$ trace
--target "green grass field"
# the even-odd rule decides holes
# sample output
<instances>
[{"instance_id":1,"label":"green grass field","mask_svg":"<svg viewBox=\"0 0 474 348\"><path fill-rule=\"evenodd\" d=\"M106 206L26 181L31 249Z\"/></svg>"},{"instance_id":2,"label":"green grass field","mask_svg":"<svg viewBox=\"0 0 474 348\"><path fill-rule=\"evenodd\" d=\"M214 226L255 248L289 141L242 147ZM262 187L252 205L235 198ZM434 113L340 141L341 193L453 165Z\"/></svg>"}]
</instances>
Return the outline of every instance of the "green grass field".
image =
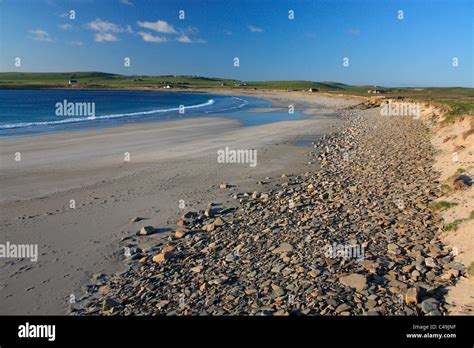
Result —
<instances>
[{"instance_id":1,"label":"green grass field","mask_svg":"<svg viewBox=\"0 0 474 348\"><path fill-rule=\"evenodd\" d=\"M242 89L308 90L310 88L317 88L320 92L367 96L371 96L366 92L374 86L354 86L333 82L314 82L301 80L281 81L241 81L237 80L194 76L128 76L98 72L43 73L26 73L6 72L0 74L0 88L70 88L67 83L71 79L78 80L78 88L160 88L167 84L177 88L216 88L220 87ZM450 110L447 116L447 121L452 121L459 117L474 115L474 88L462 88L458 87L448 88L387 88L380 86L376 87L387 91L382 96L439 103L449 106Z\"/></svg>"},{"instance_id":2,"label":"green grass field","mask_svg":"<svg viewBox=\"0 0 474 348\"><path fill-rule=\"evenodd\" d=\"M68 81L71 79L77 80L81 88L113 88L136 87L153 87L168 84L178 87L215 87L220 86L222 82L228 85L233 85L240 82L239 81L199 77L157 76L127 76L97 72L78 72L76 73L0 73L0 88L11 88L68 87Z\"/></svg>"}]
</instances>

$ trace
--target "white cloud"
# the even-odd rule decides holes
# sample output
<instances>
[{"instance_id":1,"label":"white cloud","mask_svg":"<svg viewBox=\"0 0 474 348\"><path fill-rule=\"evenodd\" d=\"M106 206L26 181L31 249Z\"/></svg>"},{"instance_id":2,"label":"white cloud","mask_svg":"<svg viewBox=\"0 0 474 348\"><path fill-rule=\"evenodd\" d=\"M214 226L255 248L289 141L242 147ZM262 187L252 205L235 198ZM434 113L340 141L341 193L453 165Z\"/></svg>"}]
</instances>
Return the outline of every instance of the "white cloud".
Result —
<instances>
[{"instance_id":1,"label":"white cloud","mask_svg":"<svg viewBox=\"0 0 474 348\"><path fill-rule=\"evenodd\" d=\"M125 30L118 25L110 22L99 20L101 19L97 19L93 21L86 24L87 28L91 30L102 32L108 32L119 33L124 31Z\"/></svg>"},{"instance_id":2,"label":"white cloud","mask_svg":"<svg viewBox=\"0 0 474 348\"><path fill-rule=\"evenodd\" d=\"M120 0L120 3L131 6L133 6L133 3L129 0Z\"/></svg>"},{"instance_id":3,"label":"white cloud","mask_svg":"<svg viewBox=\"0 0 474 348\"><path fill-rule=\"evenodd\" d=\"M192 40L186 35L180 35L182 36L178 37L177 41L183 43L192 43Z\"/></svg>"},{"instance_id":4,"label":"white cloud","mask_svg":"<svg viewBox=\"0 0 474 348\"><path fill-rule=\"evenodd\" d=\"M95 34L95 42L115 42L120 40L116 35L111 34L122 33L124 32L129 33L134 33L130 25L128 25L124 28L114 23L105 21L98 18L86 24L86 27L91 30L99 32Z\"/></svg>"},{"instance_id":5,"label":"white cloud","mask_svg":"<svg viewBox=\"0 0 474 348\"><path fill-rule=\"evenodd\" d=\"M160 43L174 41L182 43L206 43L204 39L196 38L192 37L200 32L198 29L190 26L186 28L182 29L176 29L170 24L165 21L159 20L155 22L138 21L137 24L140 27L155 31L156 32L169 35L178 35L173 37L165 36L156 36L149 32L139 31L141 32L136 33L141 36L143 40L149 42Z\"/></svg>"},{"instance_id":6,"label":"white cloud","mask_svg":"<svg viewBox=\"0 0 474 348\"><path fill-rule=\"evenodd\" d=\"M260 33L264 31L262 28L256 27L252 25L249 25L248 27L251 32L256 33Z\"/></svg>"},{"instance_id":7,"label":"white cloud","mask_svg":"<svg viewBox=\"0 0 474 348\"><path fill-rule=\"evenodd\" d=\"M68 41L67 43L72 46L83 46L83 42L81 41Z\"/></svg>"},{"instance_id":8,"label":"white cloud","mask_svg":"<svg viewBox=\"0 0 474 348\"><path fill-rule=\"evenodd\" d=\"M169 24L165 21L159 20L155 22L145 22L139 21L137 22L138 26L155 31L166 34L177 34L177 32L172 25Z\"/></svg>"},{"instance_id":9,"label":"white cloud","mask_svg":"<svg viewBox=\"0 0 474 348\"><path fill-rule=\"evenodd\" d=\"M95 41L98 42L115 42L120 40L115 36L113 34L107 33L99 33L95 34Z\"/></svg>"},{"instance_id":10,"label":"white cloud","mask_svg":"<svg viewBox=\"0 0 474 348\"><path fill-rule=\"evenodd\" d=\"M160 43L166 42L168 41L167 38L153 35L153 34L145 32L138 32L137 34L141 36L143 40L147 42Z\"/></svg>"},{"instance_id":11,"label":"white cloud","mask_svg":"<svg viewBox=\"0 0 474 348\"><path fill-rule=\"evenodd\" d=\"M65 30L69 30L73 28L74 27L70 24L66 23L67 24L63 24L59 26L61 28L59 29Z\"/></svg>"},{"instance_id":12,"label":"white cloud","mask_svg":"<svg viewBox=\"0 0 474 348\"><path fill-rule=\"evenodd\" d=\"M230 36L233 35L233 32L229 30L224 30L224 32L225 34Z\"/></svg>"},{"instance_id":13,"label":"white cloud","mask_svg":"<svg viewBox=\"0 0 474 348\"><path fill-rule=\"evenodd\" d=\"M48 42L54 42L53 38L51 37L49 33L44 30L40 29L36 29L34 30L29 30L29 33L33 35L34 36L30 36L30 38L37 41Z\"/></svg>"},{"instance_id":14,"label":"white cloud","mask_svg":"<svg viewBox=\"0 0 474 348\"><path fill-rule=\"evenodd\" d=\"M183 43L206 43L206 41L201 39L192 39L188 36L184 34L181 35L181 36L177 38L177 41Z\"/></svg>"}]
</instances>

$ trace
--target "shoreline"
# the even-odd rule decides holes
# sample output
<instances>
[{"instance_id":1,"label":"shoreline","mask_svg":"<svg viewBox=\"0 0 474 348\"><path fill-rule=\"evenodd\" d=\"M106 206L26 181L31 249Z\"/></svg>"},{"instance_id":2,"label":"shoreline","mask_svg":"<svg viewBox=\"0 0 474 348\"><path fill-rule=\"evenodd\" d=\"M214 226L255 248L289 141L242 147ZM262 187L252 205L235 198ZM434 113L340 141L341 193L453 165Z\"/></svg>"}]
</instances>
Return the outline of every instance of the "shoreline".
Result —
<instances>
[{"instance_id":1,"label":"shoreline","mask_svg":"<svg viewBox=\"0 0 474 348\"><path fill-rule=\"evenodd\" d=\"M204 106L204 111L209 111L205 107L211 106L215 101L208 100L200 104L195 104L185 105L183 110L190 110L192 115L185 118L177 116L172 112L179 112L178 107L166 109L149 110L129 112L121 116L113 115L115 114L97 115L95 119L85 120L74 120L73 122L55 123L59 121L44 121L48 125L38 125L23 127L4 128L0 130L5 134L0 135L0 139L8 139L22 137L31 137L55 134L93 131L96 130L105 130L110 128L123 127L132 125L151 124L155 128L160 122L173 121L182 119L207 118L223 118L232 119L231 115L241 110L238 106L234 112L220 112L211 110L211 115L200 116L204 112L200 111ZM76 89L79 91L113 91L113 89ZM124 92L131 91L146 91L148 90L125 89L119 89ZM182 93L182 91L159 91L166 93ZM188 94L200 94L197 92L184 92ZM162 118L148 119L151 117L158 117L159 115L164 117ZM70 89L59 89L62 91L75 91ZM143 113L138 117L133 117L138 113ZM44 90L58 90L53 88L48 88ZM197 115L191 112L197 110ZM213 96L218 96L218 93L214 93ZM36 122L23 122L26 123L38 123ZM244 107L242 111L247 111ZM41 90L39 89L30 89L33 90ZM211 93L207 93L211 97Z\"/></svg>"},{"instance_id":2,"label":"shoreline","mask_svg":"<svg viewBox=\"0 0 474 348\"><path fill-rule=\"evenodd\" d=\"M27 90L46 90L85 91L89 90L94 91L112 91L116 90L123 91L144 91L170 93L199 93L241 97L246 96L261 99L272 103L271 107L260 107L244 110L245 113L257 112L260 113L269 113L279 111L287 111L288 104L281 105L282 100L291 100L305 103L305 100L317 99L321 99L325 100L326 105L333 107L341 102L348 102L358 100L366 100L366 97L326 93L324 92L312 93L304 91L289 91L267 90L263 89L257 90L236 90L225 88L196 88L182 89L176 88L172 90L158 90L140 87L142 88L77 88L73 89L61 88L30 88ZM23 138L68 133L73 134L77 132L90 132L136 125L150 125L154 127L163 122L174 121L178 119L168 118L170 119L150 120L138 120L132 123L122 123L90 126L87 122L72 122L73 128L57 130L46 130L33 133L0 135L0 140L5 139ZM239 110L229 113L223 113L215 112L214 116L204 116L217 119L235 119L230 116ZM318 111L324 111L312 108L308 108L303 105L298 105L298 107L304 106L303 117L307 114L313 114ZM191 116L189 119L201 119L203 116ZM281 122L281 120L273 120L265 123ZM325 105L319 104L319 108Z\"/></svg>"},{"instance_id":3,"label":"shoreline","mask_svg":"<svg viewBox=\"0 0 474 348\"><path fill-rule=\"evenodd\" d=\"M23 177L32 166L33 170L48 168L59 163L64 167L68 167L79 171L85 167L105 167L113 165L123 169L124 161L119 157L124 157L122 153L114 150L114 146L106 143L108 156L94 159L95 163L91 164L84 161L84 157L88 157L88 153L93 153L97 142L103 137L115 138L115 145L123 147L125 152L139 151L137 158L127 164L139 164L174 157L162 152L159 156L153 155L151 149L146 145L134 140L144 134L149 137L155 132L157 137L160 132L176 132L182 127L188 131L187 137L193 137L193 131L198 131L198 136L204 136L208 137L215 132L228 133L238 128L242 132L246 132L245 128L250 127L256 129L267 126L273 132L285 133L278 130L281 124L286 122L290 125L298 121L310 122L315 115L320 119L326 119L328 112L333 114L338 105L349 105L354 103L353 98L330 98L298 93L289 94L272 91L246 94L272 102L272 108L258 108L244 111L244 113L265 113L269 111L287 109L288 101L297 108L302 108L302 118L294 120L275 121L259 125L244 125L241 121L223 116L213 117L199 116L186 119L174 119L107 126L88 129L79 129L56 131L49 133L28 134L15 137L0 137L0 161L2 165L2 178L13 177L16 170L21 167ZM188 151L183 148L188 145L172 143L174 139L169 139L169 146L179 147L179 156L187 156L207 149L193 148ZM60 156L48 154L48 152L66 145L70 147L69 152ZM10 195L9 188L21 185L6 182L0 202L5 202L4 197ZM17 163L12 155L17 152L30 157L27 161ZM47 191L34 197L16 196L9 201L41 197L55 191ZM224 95L234 95L232 91L222 89L220 93ZM294 139L286 140L296 140L297 134L293 134ZM131 148L124 144L131 144ZM88 183L98 181L94 179ZM70 183L65 183L68 188ZM54 185L58 184L55 179Z\"/></svg>"}]
</instances>

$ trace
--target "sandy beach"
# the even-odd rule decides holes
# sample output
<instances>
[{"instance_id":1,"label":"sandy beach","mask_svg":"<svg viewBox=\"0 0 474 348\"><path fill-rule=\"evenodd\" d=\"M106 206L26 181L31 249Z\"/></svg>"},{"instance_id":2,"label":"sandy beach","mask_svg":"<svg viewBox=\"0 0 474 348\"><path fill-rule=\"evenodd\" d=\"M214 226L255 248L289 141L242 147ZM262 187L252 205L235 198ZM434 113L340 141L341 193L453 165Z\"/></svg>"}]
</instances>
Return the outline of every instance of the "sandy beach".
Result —
<instances>
[{"instance_id":1,"label":"sandy beach","mask_svg":"<svg viewBox=\"0 0 474 348\"><path fill-rule=\"evenodd\" d=\"M142 248L163 243L177 220L185 211L206 208L209 203L231 204L230 194L234 191L252 191L266 182L258 183L266 177L269 182L282 175L317 170L317 164L309 164L305 155L312 146L309 140L331 132L339 124L337 108L355 104L359 101L304 93L260 92L256 95L272 101L272 109L261 112L286 109L290 103L304 110L304 120L286 121L251 127L244 127L236 121L222 118L200 118L121 126L113 128L4 139L0 139L0 160L2 165L1 230L2 239L15 243L33 243L39 246L39 258L37 262L26 260L8 261L2 265L0 276L1 291L0 310L1 314L67 314L71 297L80 303L84 286L101 275L114 273L124 268L124 249L128 239L143 226L150 225L158 227L158 233L139 239ZM226 147L240 149L257 149L258 164L254 169L247 164L221 164L216 161L216 151ZM230 189L218 189L221 182L231 185ZM21 161L15 161L15 153L21 153ZM138 222L130 222L136 216L144 219Z\"/></svg>"}]
</instances>

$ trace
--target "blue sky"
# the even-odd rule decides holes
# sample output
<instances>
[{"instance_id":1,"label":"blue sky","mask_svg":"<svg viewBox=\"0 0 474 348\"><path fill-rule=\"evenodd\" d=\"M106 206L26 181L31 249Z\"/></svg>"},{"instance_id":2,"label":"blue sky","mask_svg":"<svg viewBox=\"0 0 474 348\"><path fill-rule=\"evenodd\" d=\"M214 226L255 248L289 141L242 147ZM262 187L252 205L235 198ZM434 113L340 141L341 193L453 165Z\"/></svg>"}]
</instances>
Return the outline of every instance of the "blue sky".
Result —
<instances>
[{"instance_id":1,"label":"blue sky","mask_svg":"<svg viewBox=\"0 0 474 348\"><path fill-rule=\"evenodd\" d=\"M314 0L310 1L216 0L0 0L0 71L100 71L125 74L160 75L164 74L197 75L253 80L302 79L316 81L334 81L351 84L395 86L457 86L474 87L473 0L410 0L406 1L376 0ZM124 57L130 57L130 67L124 67ZM239 57L240 67L234 67L234 57ZM21 67L15 67L16 57L21 58ZM184 10L185 19L179 19L179 10ZM75 11L75 20L69 17L70 10ZM349 66L343 66L344 57L349 59ZM294 19L288 19L290 9L294 12ZM399 11L403 11L403 19L399 19ZM452 66L457 58L458 66Z\"/></svg>"}]
</instances>

